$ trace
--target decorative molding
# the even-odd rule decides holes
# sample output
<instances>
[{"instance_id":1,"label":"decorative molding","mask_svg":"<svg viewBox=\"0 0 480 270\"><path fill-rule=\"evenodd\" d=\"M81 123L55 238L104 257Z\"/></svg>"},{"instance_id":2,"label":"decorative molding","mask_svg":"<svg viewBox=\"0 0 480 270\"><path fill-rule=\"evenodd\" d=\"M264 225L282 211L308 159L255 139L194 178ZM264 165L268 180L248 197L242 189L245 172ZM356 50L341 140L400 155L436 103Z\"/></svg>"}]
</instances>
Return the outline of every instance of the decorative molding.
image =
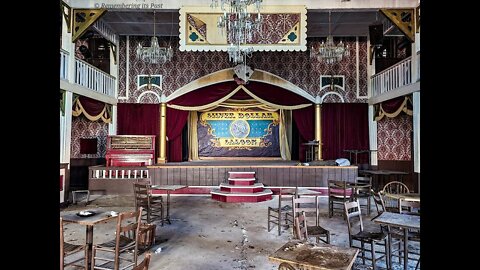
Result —
<instances>
[{"instance_id":1,"label":"decorative molding","mask_svg":"<svg viewBox=\"0 0 480 270\"><path fill-rule=\"evenodd\" d=\"M257 40L253 43L244 46L247 47L253 47L255 51L306 51L306 25L307 23L306 6L302 5L285 5L281 6L262 6L262 14L265 23L270 23L279 27L273 29L278 32L264 33L256 31L253 38ZM209 6L182 6L179 11L180 15L179 19L180 23L180 51L226 51L230 45L226 31L217 27L218 17L224 13L219 6L215 9ZM290 40L285 40L286 36ZM272 27L267 28L272 30Z\"/></svg>"},{"instance_id":2,"label":"decorative molding","mask_svg":"<svg viewBox=\"0 0 480 270\"><path fill-rule=\"evenodd\" d=\"M73 9L73 25L72 42L76 42L81 35L92 25L104 15L107 9Z\"/></svg>"},{"instance_id":3,"label":"decorative molding","mask_svg":"<svg viewBox=\"0 0 480 270\"><path fill-rule=\"evenodd\" d=\"M380 9L381 12L394 24L400 29L411 42L415 42L415 19L416 21L415 12L415 8L409 8L407 9Z\"/></svg>"},{"instance_id":4,"label":"decorative molding","mask_svg":"<svg viewBox=\"0 0 480 270\"><path fill-rule=\"evenodd\" d=\"M140 94L137 99L137 103L142 103L140 102L143 96L147 94L152 94L157 97L158 101L159 102L156 102L157 103L161 103L161 98L159 94L158 96L158 93L153 92L155 91L151 91L147 90L149 91L145 91ZM151 103L155 103L153 102L148 102Z\"/></svg>"},{"instance_id":5,"label":"decorative molding","mask_svg":"<svg viewBox=\"0 0 480 270\"><path fill-rule=\"evenodd\" d=\"M320 104L323 104L324 103L324 99L328 96L331 95L335 95L339 97L341 101L341 103L345 103L345 101L342 95L336 92L335 92L332 91L328 92L323 95L322 95Z\"/></svg>"},{"instance_id":6,"label":"decorative molding","mask_svg":"<svg viewBox=\"0 0 480 270\"><path fill-rule=\"evenodd\" d=\"M155 87L159 89L161 92L162 88L162 75L152 75L140 74L142 75L137 75L137 90L139 90L142 88L147 87L150 91L151 87ZM146 84L145 81L145 80L147 80ZM149 86L150 84L150 88Z\"/></svg>"}]
</instances>

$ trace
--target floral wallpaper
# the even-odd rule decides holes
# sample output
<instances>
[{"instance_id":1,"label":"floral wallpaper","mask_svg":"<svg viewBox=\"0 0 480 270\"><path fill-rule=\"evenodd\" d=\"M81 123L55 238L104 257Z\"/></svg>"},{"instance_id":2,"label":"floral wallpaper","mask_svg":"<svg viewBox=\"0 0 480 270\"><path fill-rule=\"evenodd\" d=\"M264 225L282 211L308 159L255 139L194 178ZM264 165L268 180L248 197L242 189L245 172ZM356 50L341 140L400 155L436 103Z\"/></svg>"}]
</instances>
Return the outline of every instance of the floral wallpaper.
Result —
<instances>
[{"instance_id":1,"label":"floral wallpaper","mask_svg":"<svg viewBox=\"0 0 480 270\"><path fill-rule=\"evenodd\" d=\"M129 36L129 79L127 83L127 58L127 40L126 36L121 36L119 46L119 102L136 103L138 98L146 89L137 90L137 74L159 74L163 76L162 88L166 96L183 86L205 75L234 66L228 60L228 54L224 52L182 52L178 50L178 38L159 38L161 47L170 42L174 50L174 55L171 61L164 64L149 64L137 59L135 52L138 41L144 46L150 46L150 37ZM260 69L277 75L291 82L314 96L318 94L321 96L331 89L325 89L319 92L320 84L320 75L345 75L345 90L336 90L344 98L345 102L366 102L367 98L357 98L356 49L356 37L343 38L344 43L349 46L350 55L337 64L327 65L309 57L310 51L300 52L254 52L251 58L247 59L247 64L255 69ZM359 37L359 96L367 96L367 48L366 37ZM140 98L140 103L158 103L158 98L151 92L147 92ZM329 95L323 102L341 102L335 96ZM311 38L308 42L308 47L323 40L319 38ZM160 96L162 90L153 87L152 91ZM128 99L121 99L127 95L126 84L129 84ZM340 39L335 39L336 43Z\"/></svg>"},{"instance_id":2,"label":"floral wallpaper","mask_svg":"<svg viewBox=\"0 0 480 270\"><path fill-rule=\"evenodd\" d=\"M96 158L105 157L106 149L106 140L108 133L108 124L100 120L98 121L91 121L86 118L82 115L76 117L72 117L72 124L71 147L71 158ZM80 138L97 138L97 155L90 155L80 154Z\"/></svg>"},{"instance_id":3,"label":"floral wallpaper","mask_svg":"<svg viewBox=\"0 0 480 270\"><path fill-rule=\"evenodd\" d=\"M411 160L411 143L411 134L413 131L413 118L403 113L394 118L384 117L382 120L378 121L377 131L378 141L378 160Z\"/></svg>"}]
</instances>

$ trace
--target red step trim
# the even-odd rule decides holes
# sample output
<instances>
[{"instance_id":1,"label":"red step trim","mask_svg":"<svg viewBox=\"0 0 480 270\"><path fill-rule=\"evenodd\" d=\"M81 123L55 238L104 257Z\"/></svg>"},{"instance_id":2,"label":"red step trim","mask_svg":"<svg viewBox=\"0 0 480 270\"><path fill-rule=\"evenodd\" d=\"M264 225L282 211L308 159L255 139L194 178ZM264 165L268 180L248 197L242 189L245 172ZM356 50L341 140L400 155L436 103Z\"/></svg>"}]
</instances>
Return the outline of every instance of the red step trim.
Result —
<instances>
[{"instance_id":1,"label":"red step trim","mask_svg":"<svg viewBox=\"0 0 480 270\"><path fill-rule=\"evenodd\" d=\"M220 190L226 192L235 192L248 193L252 193L264 191L262 190L265 188L261 187L252 187L238 188L226 187L222 186L221 188L220 186Z\"/></svg>"},{"instance_id":2,"label":"red step trim","mask_svg":"<svg viewBox=\"0 0 480 270\"><path fill-rule=\"evenodd\" d=\"M250 186L254 184L255 182L255 180L229 180L229 184L231 185L240 186Z\"/></svg>"},{"instance_id":3,"label":"red step trim","mask_svg":"<svg viewBox=\"0 0 480 270\"><path fill-rule=\"evenodd\" d=\"M273 199L271 194L262 195L258 196L229 196L216 194L212 194L212 199L223 202L259 202L269 200Z\"/></svg>"}]
</instances>

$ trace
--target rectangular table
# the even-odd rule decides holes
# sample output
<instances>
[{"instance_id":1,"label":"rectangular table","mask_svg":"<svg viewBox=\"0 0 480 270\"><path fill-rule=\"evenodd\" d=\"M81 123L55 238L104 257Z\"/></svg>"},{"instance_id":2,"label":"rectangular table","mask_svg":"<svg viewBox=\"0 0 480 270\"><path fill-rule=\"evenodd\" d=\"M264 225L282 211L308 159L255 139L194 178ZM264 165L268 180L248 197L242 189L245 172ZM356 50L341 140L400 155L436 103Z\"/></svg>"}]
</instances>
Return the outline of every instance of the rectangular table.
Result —
<instances>
[{"instance_id":1,"label":"rectangular table","mask_svg":"<svg viewBox=\"0 0 480 270\"><path fill-rule=\"evenodd\" d=\"M108 221L112 219L116 219L118 216L112 216L110 211L102 209L96 208L97 209L85 210L83 211L95 212L96 214L92 216L88 217L82 217L77 215L77 213L72 213L61 215L64 222L69 223L74 223L86 226L86 235L87 255L88 269L90 268L91 256L92 256L93 234L94 225L103 222Z\"/></svg>"},{"instance_id":2,"label":"rectangular table","mask_svg":"<svg viewBox=\"0 0 480 270\"><path fill-rule=\"evenodd\" d=\"M170 207L170 192L173 191L182 189L188 187L184 185L153 185L150 187L154 190L159 190L166 191L167 197L167 209L166 214L165 221L171 224L169 211Z\"/></svg>"},{"instance_id":3,"label":"rectangular table","mask_svg":"<svg viewBox=\"0 0 480 270\"><path fill-rule=\"evenodd\" d=\"M271 260L287 264L292 267L296 267L303 270L327 270L331 269L340 270L348 270L352 268L355 259L359 251L357 248L343 247L320 243L315 243L303 242L299 240L293 240L288 242L268 257Z\"/></svg>"},{"instance_id":4,"label":"rectangular table","mask_svg":"<svg viewBox=\"0 0 480 270\"><path fill-rule=\"evenodd\" d=\"M378 216L373 219L374 222L379 224L397 227L403 228L404 234L404 269L407 270L408 268L408 229L415 229L420 230L420 216L403 214L388 212L383 212ZM391 234L388 237L389 245L390 249L391 238Z\"/></svg>"}]
</instances>

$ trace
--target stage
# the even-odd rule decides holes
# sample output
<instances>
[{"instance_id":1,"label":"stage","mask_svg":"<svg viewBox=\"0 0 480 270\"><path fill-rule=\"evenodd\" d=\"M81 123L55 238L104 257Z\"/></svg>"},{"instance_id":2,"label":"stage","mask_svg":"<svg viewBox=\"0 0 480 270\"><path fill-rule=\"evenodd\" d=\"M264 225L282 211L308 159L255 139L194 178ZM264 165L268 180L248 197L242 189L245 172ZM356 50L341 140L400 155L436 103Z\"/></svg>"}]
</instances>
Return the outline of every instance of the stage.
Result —
<instances>
[{"instance_id":1,"label":"stage","mask_svg":"<svg viewBox=\"0 0 480 270\"><path fill-rule=\"evenodd\" d=\"M208 194L210 190L227 181L229 171L244 171L255 172L257 181L272 189L283 187L326 188L328 180L344 180L348 182L354 182L358 174L358 166L322 166L313 164L331 164L331 162L323 161L316 161L307 166L297 161L237 159L239 160L205 160L185 162L174 162L143 167L115 167L95 166L89 167L89 190L100 191L105 194L133 194L133 183L141 179L149 178L154 185L185 185L190 187L178 193L199 194Z\"/></svg>"}]
</instances>

